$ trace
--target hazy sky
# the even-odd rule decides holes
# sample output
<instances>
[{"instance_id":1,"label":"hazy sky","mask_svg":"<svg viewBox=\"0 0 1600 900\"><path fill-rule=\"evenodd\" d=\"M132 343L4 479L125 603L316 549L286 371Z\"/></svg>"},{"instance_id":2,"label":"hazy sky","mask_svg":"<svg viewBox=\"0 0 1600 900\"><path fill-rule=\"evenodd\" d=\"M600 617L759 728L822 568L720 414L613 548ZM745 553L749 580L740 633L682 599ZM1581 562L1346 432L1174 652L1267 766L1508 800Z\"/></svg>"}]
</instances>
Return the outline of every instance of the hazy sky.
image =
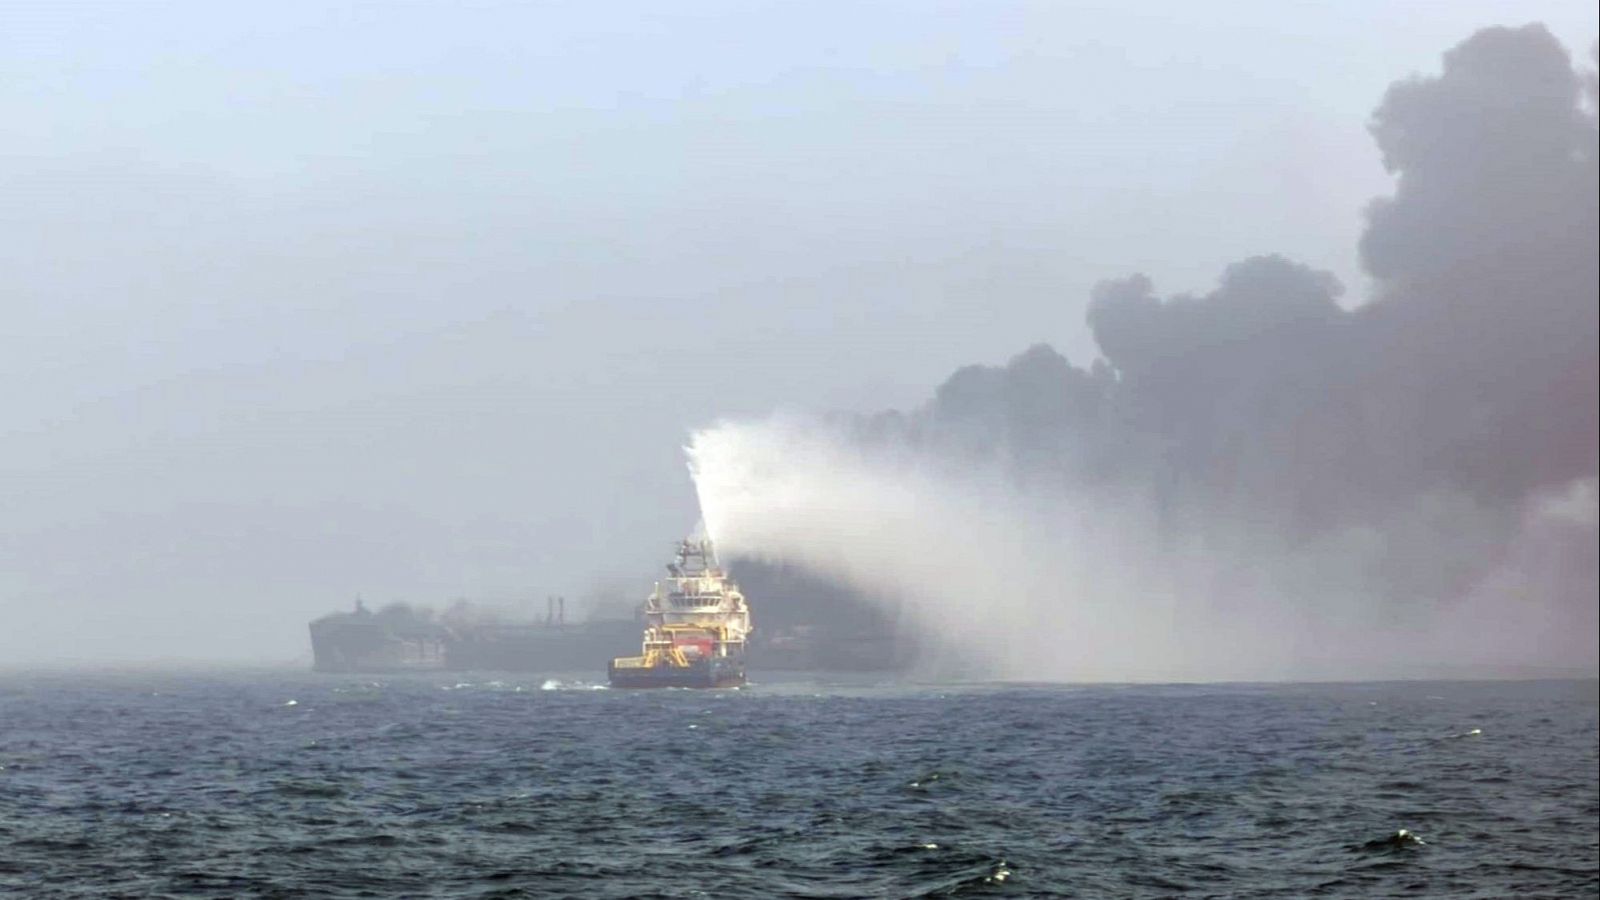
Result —
<instances>
[{"instance_id":1,"label":"hazy sky","mask_svg":"<svg viewBox=\"0 0 1600 900\"><path fill-rule=\"evenodd\" d=\"M304 622L363 593L370 600L584 593L603 583L638 595L696 511L681 449L692 427L784 406L866 409L913 406L960 364L997 361L1046 340L1080 363L1094 354L1083 313L1094 282L1143 271L1165 292L1206 289L1229 261L1273 251L1340 274L1354 303L1364 294L1355 254L1365 201L1391 189L1365 124L1391 81L1438 68L1440 54L1483 25L1541 21L1584 58L1600 30L1591 2L1120 4L674 4L518 3L260 4L253 19L227 3L57 3L0 5L0 120L5 123L0 241L5 327L0 329L0 665L90 659L309 657Z\"/></svg>"}]
</instances>

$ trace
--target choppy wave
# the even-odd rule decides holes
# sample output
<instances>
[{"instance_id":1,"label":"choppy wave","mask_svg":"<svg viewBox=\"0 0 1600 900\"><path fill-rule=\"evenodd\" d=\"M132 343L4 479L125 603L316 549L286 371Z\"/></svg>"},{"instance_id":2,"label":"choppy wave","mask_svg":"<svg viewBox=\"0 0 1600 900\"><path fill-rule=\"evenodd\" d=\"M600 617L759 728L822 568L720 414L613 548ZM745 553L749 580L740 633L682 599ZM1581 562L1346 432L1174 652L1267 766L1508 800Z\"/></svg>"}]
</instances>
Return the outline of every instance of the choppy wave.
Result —
<instances>
[{"instance_id":1,"label":"choppy wave","mask_svg":"<svg viewBox=\"0 0 1600 900\"><path fill-rule=\"evenodd\" d=\"M572 681L563 681L559 679L548 679L540 684L540 689L546 691L584 691L609 690L609 685L576 680Z\"/></svg>"},{"instance_id":2,"label":"choppy wave","mask_svg":"<svg viewBox=\"0 0 1600 900\"><path fill-rule=\"evenodd\" d=\"M349 678L272 675L253 678L15 678L0 684L0 896L486 896L683 897L1206 896L1574 896L1599 890L1596 686L1592 683L1225 687L918 686L773 680L744 692L614 692L585 677Z\"/></svg>"}]
</instances>

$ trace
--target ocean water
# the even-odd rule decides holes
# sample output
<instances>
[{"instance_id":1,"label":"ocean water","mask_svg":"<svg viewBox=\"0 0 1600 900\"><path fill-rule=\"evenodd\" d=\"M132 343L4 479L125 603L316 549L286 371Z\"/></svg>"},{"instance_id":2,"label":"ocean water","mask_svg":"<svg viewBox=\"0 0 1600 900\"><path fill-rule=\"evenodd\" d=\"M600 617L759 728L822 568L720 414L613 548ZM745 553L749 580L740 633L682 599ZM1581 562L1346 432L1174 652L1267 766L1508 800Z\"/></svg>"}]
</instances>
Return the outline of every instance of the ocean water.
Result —
<instances>
[{"instance_id":1,"label":"ocean water","mask_svg":"<svg viewBox=\"0 0 1600 900\"><path fill-rule=\"evenodd\" d=\"M1171 897L1595 896L1600 890L1600 799L1596 682L1189 686L942 685L792 675L732 691L618 692L572 677L418 675L384 678L270 672L143 674L0 675L0 894L30 897L907 897L968 896Z\"/></svg>"}]
</instances>

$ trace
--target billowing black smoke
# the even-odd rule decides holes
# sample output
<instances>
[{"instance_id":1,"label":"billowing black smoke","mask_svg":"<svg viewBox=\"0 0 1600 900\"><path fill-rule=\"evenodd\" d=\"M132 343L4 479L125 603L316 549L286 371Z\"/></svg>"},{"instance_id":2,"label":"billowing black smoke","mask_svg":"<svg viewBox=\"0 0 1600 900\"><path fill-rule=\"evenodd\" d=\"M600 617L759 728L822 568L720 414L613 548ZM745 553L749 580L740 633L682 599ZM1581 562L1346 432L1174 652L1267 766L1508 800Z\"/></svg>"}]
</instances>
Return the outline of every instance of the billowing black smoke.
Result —
<instances>
[{"instance_id":1,"label":"billowing black smoke","mask_svg":"<svg viewBox=\"0 0 1600 900\"><path fill-rule=\"evenodd\" d=\"M1597 191L1596 120L1584 103L1583 77L1548 30L1534 26L1485 29L1446 54L1442 75L1396 83L1375 113L1371 129L1397 184L1395 195L1372 203L1361 255L1378 288L1373 301L1348 313L1337 304L1343 287L1330 275L1273 255L1229 266L1213 293L1160 299L1143 275L1100 285L1087 317L1110 372L1074 369L1046 347L1031 348L1002 369L966 368L941 387L927 417L997 437L1024 474L1054 467L1073 481L1123 479L1147 485L1168 505L1252 510L1279 526L1311 531L1342 523L1374 521L1422 493L1458 489L1482 504L1516 510L1531 493L1596 475Z\"/></svg>"},{"instance_id":2,"label":"billowing black smoke","mask_svg":"<svg viewBox=\"0 0 1600 900\"><path fill-rule=\"evenodd\" d=\"M1519 608L1549 624L1523 645L1494 650L1491 636L1456 627L1446 644L1484 663L1595 665L1594 483L1597 465L1597 131L1590 82L1545 28L1485 29L1445 54L1442 74L1392 85L1372 118L1371 131L1396 184L1394 194L1371 203L1360 252L1375 289L1366 303L1341 306L1342 287L1332 275L1275 255L1232 264L1208 295L1164 297L1140 274L1097 287L1087 317L1103 357L1085 370L1040 344L1000 367L969 366L952 375L923 409L848 423L851 444L874 453L940 460L946 474L965 466L1000 471L1018 497L1133 497L1153 511L1155 541L1173 549L1224 531L1235 546L1279 559L1311 546L1350 546L1351 591L1397 605L1425 603L1462 610ZM1324 590L1290 591L1283 604L1327 602Z\"/></svg>"}]
</instances>

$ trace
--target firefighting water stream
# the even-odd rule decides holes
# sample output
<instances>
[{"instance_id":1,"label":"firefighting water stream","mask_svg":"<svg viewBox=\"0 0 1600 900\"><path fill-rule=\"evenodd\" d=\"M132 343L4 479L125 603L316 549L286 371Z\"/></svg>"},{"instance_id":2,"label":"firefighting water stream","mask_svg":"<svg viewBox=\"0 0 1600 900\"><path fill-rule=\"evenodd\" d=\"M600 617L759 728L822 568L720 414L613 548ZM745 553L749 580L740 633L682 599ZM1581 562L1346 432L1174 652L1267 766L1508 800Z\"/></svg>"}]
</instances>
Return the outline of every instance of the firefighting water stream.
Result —
<instances>
[{"instance_id":1,"label":"firefighting water stream","mask_svg":"<svg viewBox=\"0 0 1600 900\"><path fill-rule=\"evenodd\" d=\"M1239 523L1213 518L1202 531L1175 534L1159 522L1156 509L1133 490L1024 490L999 469L943 458L899 440L870 440L840 423L797 416L777 416L764 421L724 424L696 433L688 450L707 530L725 554L804 566L848 584L867 601L894 608L904 629L920 633L942 649L932 668L954 662L988 677L1039 680L1231 680L1342 677L1412 677L1487 674L1553 661L1583 661L1585 640L1561 635L1574 616L1561 612L1565 598L1524 591L1515 606L1480 589L1433 600L1396 596L1371 575L1389 535L1354 528L1295 544ZM1594 487L1587 481L1532 508L1526 532L1566 528L1585 534L1593 527ZM1505 571L1489 571L1482 584L1505 588ZM1440 555L1441 548L1417 542L1410 553Z\"/></svg>"}]
</instances>

